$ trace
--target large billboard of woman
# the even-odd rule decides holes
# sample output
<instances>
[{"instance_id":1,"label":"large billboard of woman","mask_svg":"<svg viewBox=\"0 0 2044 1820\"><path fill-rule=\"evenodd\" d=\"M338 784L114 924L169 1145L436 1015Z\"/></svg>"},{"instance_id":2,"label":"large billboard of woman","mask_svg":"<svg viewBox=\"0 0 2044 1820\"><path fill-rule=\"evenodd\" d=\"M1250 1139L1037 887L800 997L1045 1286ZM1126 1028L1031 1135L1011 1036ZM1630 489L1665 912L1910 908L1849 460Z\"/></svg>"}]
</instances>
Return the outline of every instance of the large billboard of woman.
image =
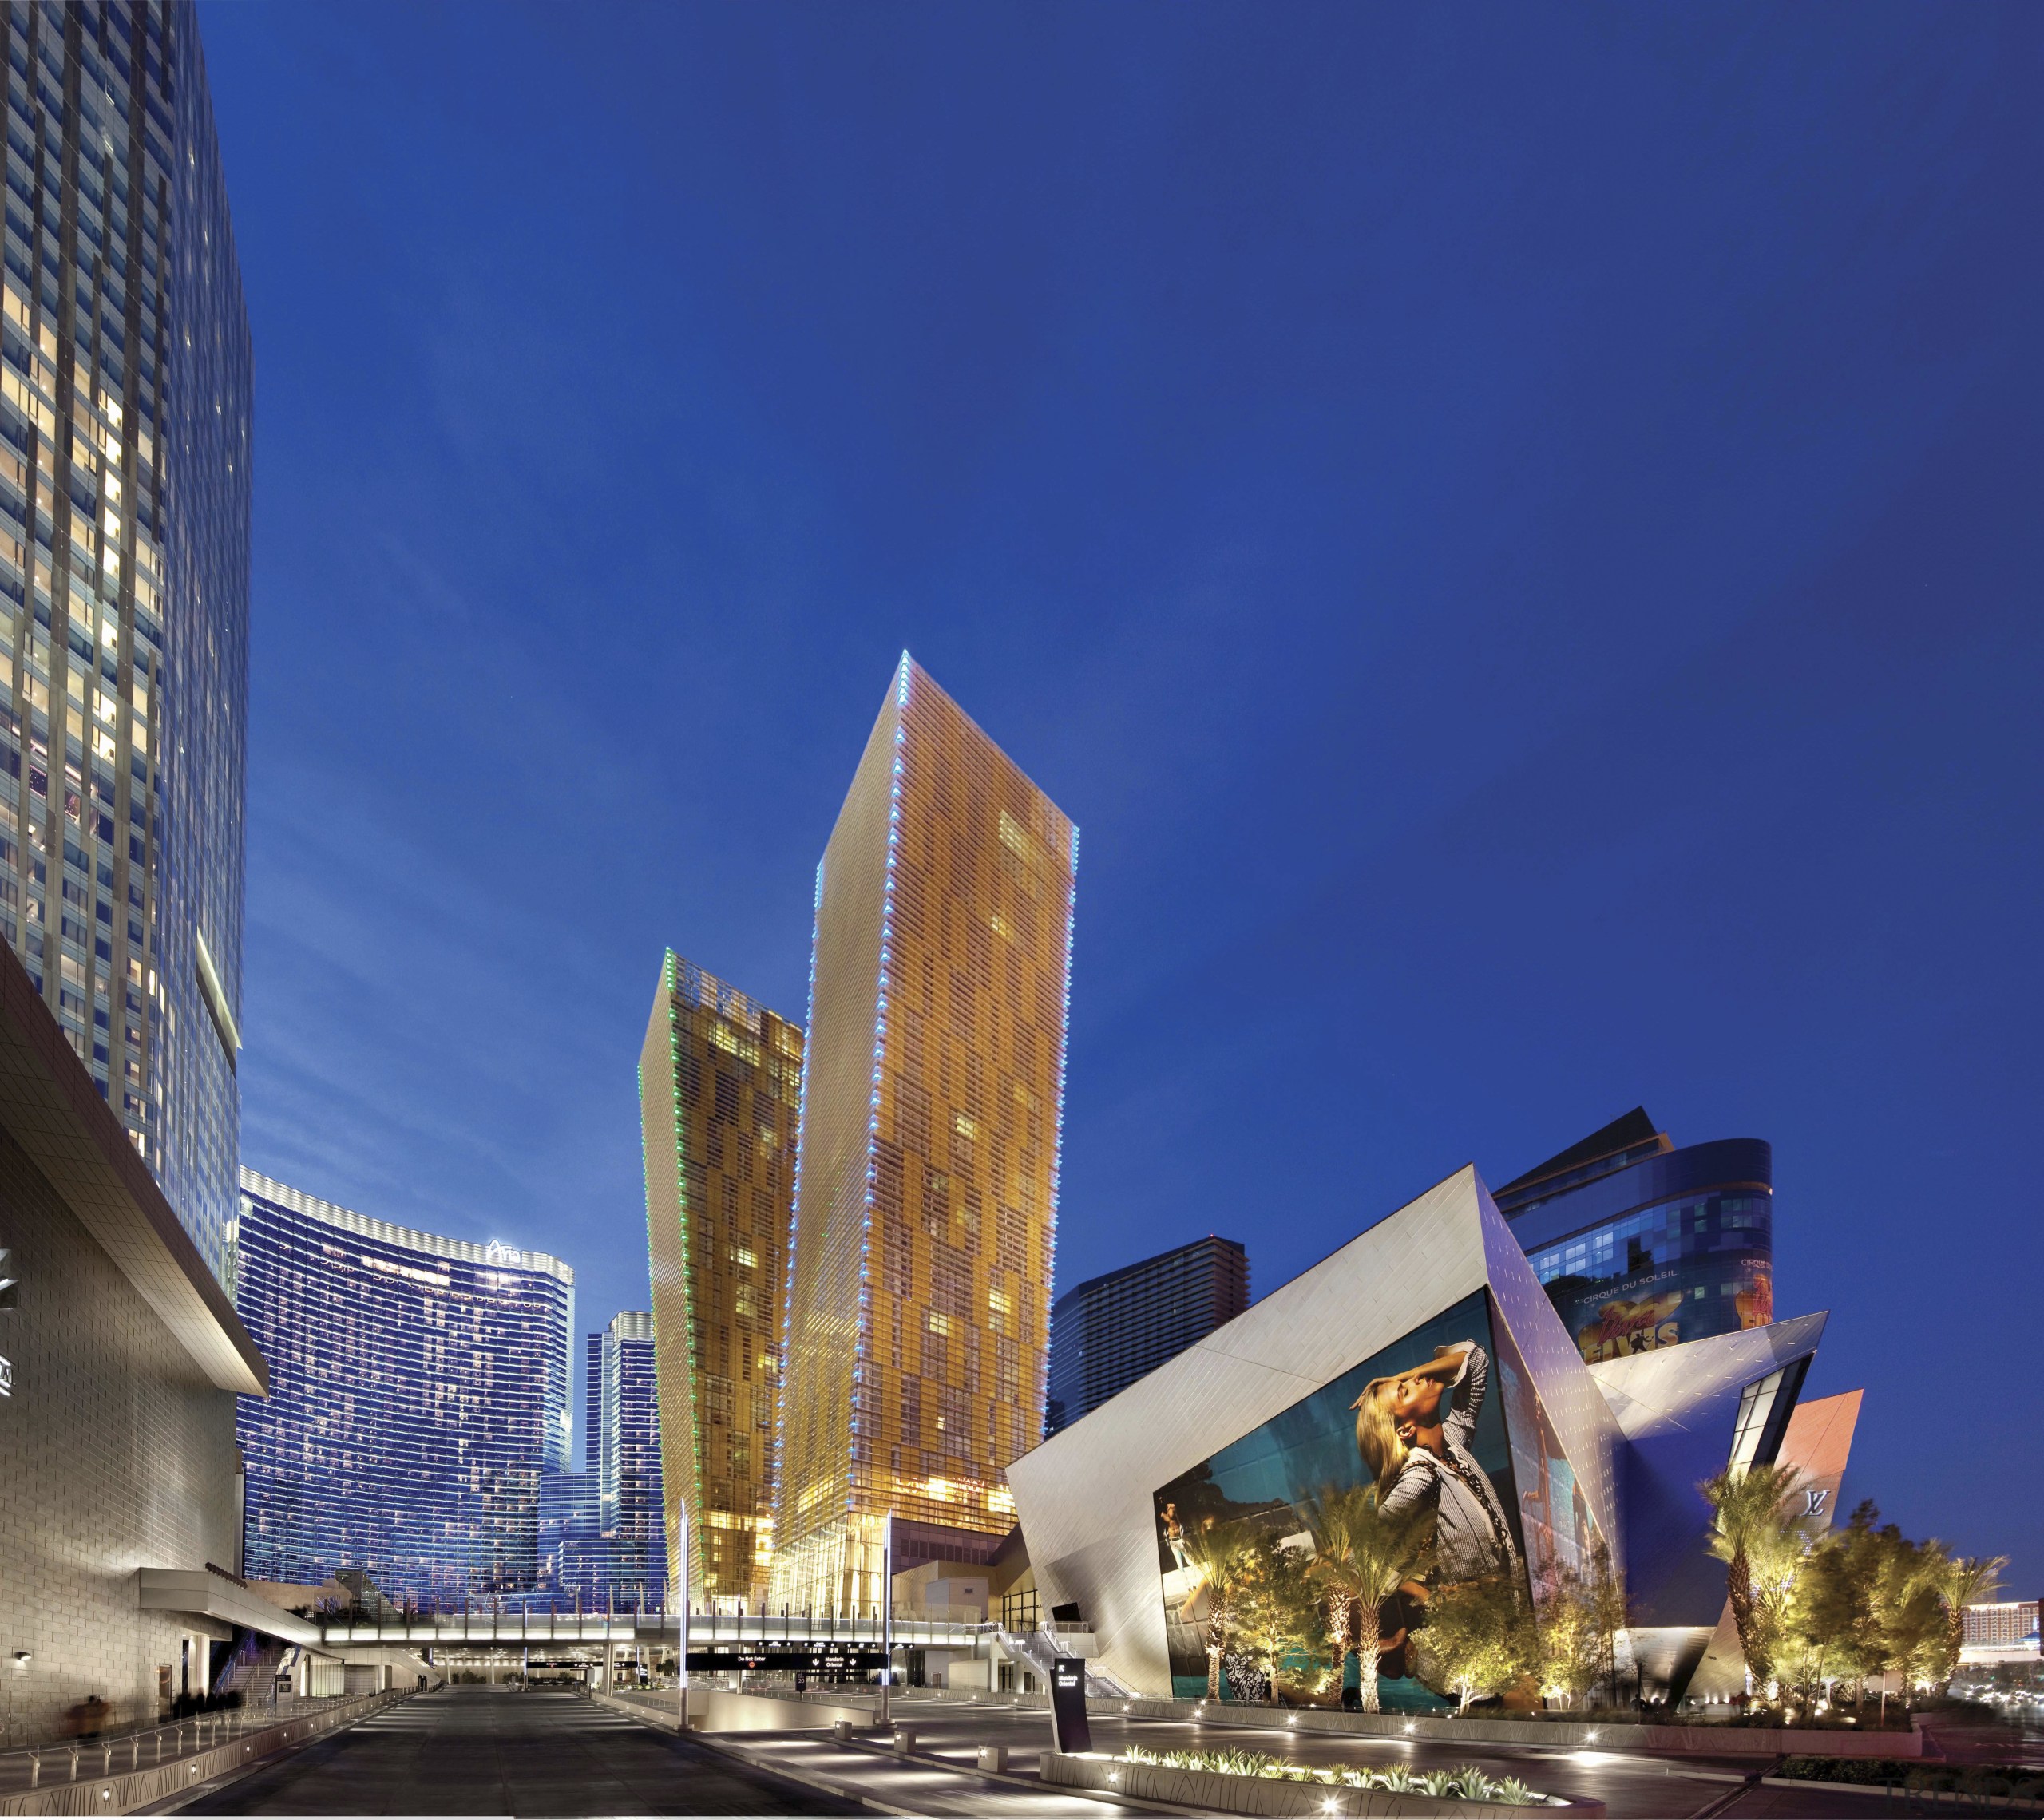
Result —
<instances>
[{"instance_id":1,"label":"large billboard of woman","mask_svg":"<svg viewBox=\"0 0 2044 1820\"><path fill-rule=\"evenodd\" d=\"M1412 1537L1411 1566L1378 1610L1377 1700L1384 1709L1430 1710L1447 1703L1440 1687L1429 1686L1424 1632L1427 1608L1448 1587L1476 1581L1507 1583L1526 1592L1526 1545L1505 1403L1524 1400L1531 1387L1508 1341L1503 1383L1489 1301L1480 1291L1432 1318L1154 1494L1174 1691L1199 1698L1218 1680L1222 1698L1268 1699L1273 1670L1286 1698L1341 1704L1346 1675L1352 1704L1359 1659L1347 1651L1230 1649L1214 1639L1229 1630L1222 1563L1260 1549L1267 1561L1281 1550L1303 1569L1314 1551L1317 1515L1336 1494L1374 1487L1374 1507Z\"/></svg>"}]
</instances>

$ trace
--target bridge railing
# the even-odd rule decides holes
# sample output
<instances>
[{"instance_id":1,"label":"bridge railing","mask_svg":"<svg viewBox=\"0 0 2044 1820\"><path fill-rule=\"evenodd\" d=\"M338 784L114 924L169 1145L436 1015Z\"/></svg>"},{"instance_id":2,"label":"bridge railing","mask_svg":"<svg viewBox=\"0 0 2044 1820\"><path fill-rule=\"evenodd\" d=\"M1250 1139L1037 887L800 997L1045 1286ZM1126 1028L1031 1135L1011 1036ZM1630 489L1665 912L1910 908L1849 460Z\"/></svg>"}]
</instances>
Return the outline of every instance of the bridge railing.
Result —
<instances>
[{"instance_id":1,"label":"bridge railing","mask_svg":"<svg viewBox=\"0 0 2044 1820\"><path fill-rule=\"evenodd\" d=\"M377 1644L607 1643L675 1644L679 1640L679 1616L665 1613L576 1614L516 1612L367 1616L329 1622L322 1630L327 1647L358 1647ZM847 1619L826 1615L691 1613L687 1628L691 1652L722 1644L878 1644L885 1633L877 1616ZM891 1628L897 1645L965 1647L994 1628L962 1617L897 1617Z\"/></svg>"}]
</instances>

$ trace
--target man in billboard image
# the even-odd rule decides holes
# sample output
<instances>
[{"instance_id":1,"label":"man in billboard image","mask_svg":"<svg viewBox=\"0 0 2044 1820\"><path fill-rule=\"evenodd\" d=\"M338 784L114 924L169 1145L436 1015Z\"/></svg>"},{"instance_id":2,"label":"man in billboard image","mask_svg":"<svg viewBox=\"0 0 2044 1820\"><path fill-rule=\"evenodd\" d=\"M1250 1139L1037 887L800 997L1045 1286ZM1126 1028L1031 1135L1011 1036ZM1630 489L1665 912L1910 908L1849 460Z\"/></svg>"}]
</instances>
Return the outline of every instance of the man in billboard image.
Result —
<instances>
[{"instance_id":1,"label":"man in billboard image","mask_svg":"<svg viewBox=\"0 0 2044 1820\"><path fill-rule=\"evenodd\" d=\"M1436 1581L1448 1584L1511 1573L1517 1567L1517 1555L1502 1502L1469 1447L1487 1389L1490 1360L1473 1339L1438 1347L1432 1362L1404 1373L1372 1380L1356 1402L1357 1448L1379 1490L1380 1508L1387 1517L1432 1510Z\"/></svg>"}]
</instances>

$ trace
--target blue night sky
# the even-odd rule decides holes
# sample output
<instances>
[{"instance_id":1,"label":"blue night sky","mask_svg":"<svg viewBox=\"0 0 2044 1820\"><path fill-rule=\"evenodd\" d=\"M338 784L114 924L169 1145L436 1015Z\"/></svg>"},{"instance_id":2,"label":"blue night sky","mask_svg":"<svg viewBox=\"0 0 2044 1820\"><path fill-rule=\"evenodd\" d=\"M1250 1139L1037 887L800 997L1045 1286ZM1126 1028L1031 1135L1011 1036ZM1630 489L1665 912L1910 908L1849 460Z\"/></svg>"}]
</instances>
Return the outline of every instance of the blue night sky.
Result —
<instances>
[{"instance_id":1,"label":"blue night sky","mask_svg":"<svg viewBox=\"0 0 2044 1820\"><path fill-rule=\"evenodd\" d=\"M317 1195L430 1230L547 1248L576 1266L584 1327L648 1299L634 1070L664 944L800 1019L814 865L905 646L1083 826L1059 1273L1069 1282L1210 1229L1242 1239L1267 1289L1470 1159L1499 1182L1640 1102L1682 1142L1752 1134L1776 1146L1778 1309L1834 1311L1811 1391L1868 1390L1848 1492L1968 1552L2009 1552L2024 1596L2044 1581L2038 1195L2044 395L2042 10L2026 7L613 6L204 5L202 12L259 375L244 1114L247 1161Z\"/></svg>"}]
</instances>

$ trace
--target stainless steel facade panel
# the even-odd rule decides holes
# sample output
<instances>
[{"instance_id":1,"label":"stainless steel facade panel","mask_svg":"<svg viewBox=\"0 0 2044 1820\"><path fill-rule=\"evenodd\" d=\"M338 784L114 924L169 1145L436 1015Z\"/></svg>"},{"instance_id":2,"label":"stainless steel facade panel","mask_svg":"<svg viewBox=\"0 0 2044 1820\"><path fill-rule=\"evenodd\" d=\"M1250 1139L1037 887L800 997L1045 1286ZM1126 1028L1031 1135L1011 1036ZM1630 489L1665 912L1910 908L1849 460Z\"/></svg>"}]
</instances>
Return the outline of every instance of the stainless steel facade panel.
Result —
<instances>
[{"instance_id":1,"label":"stainless steel facade panel","mask_svg":"<svg viewBox=\"0 0 2044 1820\"><path fill-rule=\"evenodd\" d=\"M1723 1575L1702 1550L1708 1513L1694 1486L1730 1460L1744 1391L1814 1349L1824 1320L1819 1316L1593 1367L1586 1366L1474 1169L1463 1169L1013 1464L1008 1470L1042 1604L1075 1604L1099 1635L1101 1668L1146 1694L1171 1691L1155 1494L1480 1289L1488 1292L1529 1568L1571 1565L1588 1531L1560 1532L1557 1514L1578 1498L1621 1571L1646 1589L1641 1642L1654 1671L1693 1660L1722 1602ZM1644 1482L1668 1509L1642 1503Z\"/></svg>"},{"instance_id":2,"label":"stainless steel facade panel","mask_svg":"<svg viewBox=\"0 0 2044 1820\"><path fill-rule=\"evenodd\" d=\"M1099 1634L1104 1671L1147 1693L1171 1691L1153 1492L1485 1284L1487 1261L1476 1171L1467 1167L1388 1217L1008 1469L1043 1605L1075 1603Z\"/></svg>"}]
</instances>

